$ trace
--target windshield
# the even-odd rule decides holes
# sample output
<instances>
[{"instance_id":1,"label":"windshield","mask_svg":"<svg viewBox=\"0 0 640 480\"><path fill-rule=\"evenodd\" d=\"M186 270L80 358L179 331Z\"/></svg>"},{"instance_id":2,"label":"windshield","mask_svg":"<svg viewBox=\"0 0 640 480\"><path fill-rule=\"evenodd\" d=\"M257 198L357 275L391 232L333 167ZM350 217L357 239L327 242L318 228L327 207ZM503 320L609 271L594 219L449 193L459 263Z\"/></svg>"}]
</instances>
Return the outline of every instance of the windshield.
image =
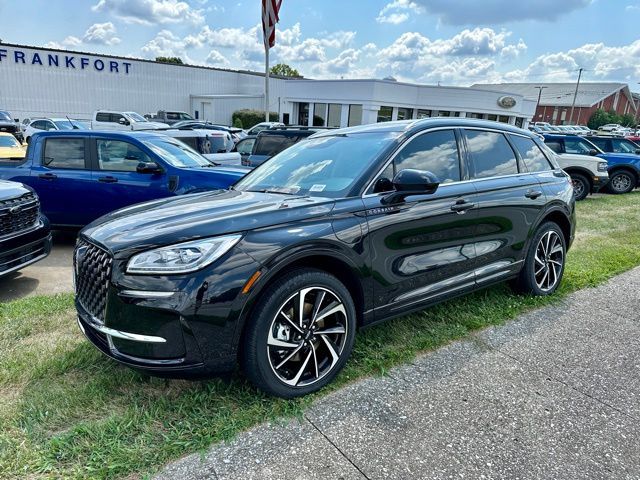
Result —
<instances>
[{"instance_id":1,"label":"windshield","mask_svg":"<svg viewBox=\"0 0 640 480\"><path fill-rule=\"evenodd\" d=\"M142 116L135 112L124 112L124 113L136 122L147 122L148 120Z\"/></svg>"},{"instance_id":2,"label":"windshield","mask_svg":"<svg viewBox=\"0 0 640 480\"><path fill-rule=\"evenodd\" d=\"M382 151L398 137L399 132L388 132L384 134L376 133L363 133L323 137L302 141L275 156L251 172L236 184L235 189L243 191L271 191L283 193L337 198L346 196L368 167L374 163Z\"/></svg>"},{"instance_id":3,"label":"windshield","mask_svg":"<svg viewBox=\"0 0 640 480\"><path fill-rule=\"evenodd\" d=\"M184 168L212 167L211 163L194 150L181 142L168 138L163 138L159 137L151 140L146 140L142 142L165 161L175 167Z\"/></svg>"},{"instance_id":4,"label":"windshield","mask_svg":"<svg viewBox=\"0 0 640 480\"><path fill-rule=\"evenodd\" d=\"M0 120L3 121L12 121L11 117L10 116L7 112L1 111L0 112Z\"/></svg>"},{"instance_id":5,"label":"windshield","mask_svg":"<svg viewBox=\"0 0 640 480\"><path fill-rule=\"evenodd\" d=\"M59 130L65 130L82 129L82 126L78 123L66 120L63 120L59 121L54 121L55 125L57 126Z\"/></svg>"},{"instance_id":6,"label":"windshield","mask_svg":"<svg viewBox=\"0 0 640 480\"><path fill-rule=\"evenodd\" d=\"M16 139L12 136L6 136L2 135L4 136L0 136L0 147L20 147L20 145Z\"/></svg>"}]
</instances>

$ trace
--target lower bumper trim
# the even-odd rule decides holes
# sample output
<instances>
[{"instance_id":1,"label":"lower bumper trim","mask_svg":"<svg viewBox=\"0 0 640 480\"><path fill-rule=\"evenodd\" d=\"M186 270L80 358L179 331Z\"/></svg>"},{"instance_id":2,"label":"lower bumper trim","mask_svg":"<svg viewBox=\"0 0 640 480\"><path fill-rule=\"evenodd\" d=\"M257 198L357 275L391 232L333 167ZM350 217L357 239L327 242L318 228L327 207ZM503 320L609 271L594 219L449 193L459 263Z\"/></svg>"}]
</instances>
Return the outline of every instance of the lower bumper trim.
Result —
<instances>
[{"instance_id":1,"label":"lower bumper trim","mask_svg":"<svg viewBox=\"0 0 640 480\"><path fill-rule=\"evenodd\" d=\"M131 341L147 343L167 343L166 339L162 337L145 335L138 334L112 329L102 325L92 322L87 324L92 328L106 335ZM78 322L82 328L79 318Z\"/></svg>"}]
</instances>

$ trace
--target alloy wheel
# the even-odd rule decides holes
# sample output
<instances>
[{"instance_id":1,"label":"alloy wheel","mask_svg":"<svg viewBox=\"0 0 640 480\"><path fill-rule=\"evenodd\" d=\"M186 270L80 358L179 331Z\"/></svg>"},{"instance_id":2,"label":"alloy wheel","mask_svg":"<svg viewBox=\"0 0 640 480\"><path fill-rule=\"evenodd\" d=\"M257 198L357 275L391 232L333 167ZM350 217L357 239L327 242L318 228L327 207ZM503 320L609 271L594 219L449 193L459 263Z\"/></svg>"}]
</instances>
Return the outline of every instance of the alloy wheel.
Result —
<instances>
[{"instance_id":1,"label":"alloy wheel","mask_svg":"<svg viewBox=\"0 0 640 480\"><path fill-rule=\"evenodd\" d=\"M343 303L335 293L324 287L309 287L300 290L291 296L281 305L269 328L267 342L267 354L271 368L280 381L292 387L307 386L317 382L329 373L337 363L343 351L347 337L347 311Z\"/></svg>"},{"instance_id":2,"label":"alloy wheel","mask_svg":"<svg viewBox=\"0 0 640 480\"><path fill-rule=\"evenodd\" d=\"M577 199L581 198L584 193L585 187L581 180L573 180L572 182L574 190L575 196Z\"/></svg>"},{"instance_id":3,"label":"alloy wheel","mask_svg":"<svg viewBox=\"0 0 640 480\"><path fill-rule=\"evenodd\" d=\"M629 175L622 173L623 174L618 174L611 180L611 184L613 189L618 192L623 192L627 191L630 187L632 181Z\"/></svg>"},{"instance_id":4,"label":"alloy wheel","mask_svg":"<svg viewBox=\"0 0 640 480\"><path fill-rule=\"evenodd\" d=\"M556 286L559 281L564 265L565 252L562 241L557 232L550 230L545 233L540 240L536 248L534 260L534 271L535 281L538 287L544 292L549 292Z\"/></svg>"}]
</instances>

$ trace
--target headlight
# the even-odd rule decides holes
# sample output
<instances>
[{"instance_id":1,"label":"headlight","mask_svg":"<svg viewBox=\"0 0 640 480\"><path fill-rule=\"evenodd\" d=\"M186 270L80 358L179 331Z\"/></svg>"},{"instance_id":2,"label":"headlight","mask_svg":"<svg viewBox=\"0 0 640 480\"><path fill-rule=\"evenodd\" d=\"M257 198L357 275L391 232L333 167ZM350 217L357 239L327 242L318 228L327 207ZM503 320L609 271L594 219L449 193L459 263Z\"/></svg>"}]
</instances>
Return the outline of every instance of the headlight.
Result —
<instances>
[{"instance_id":1,"label":"headlight","mask_svg":"<svg viewBox=\"0 0 640 480\"><path fill-rule=\"evenodd\" d=\"M608 170L608 162L599 162L598 165L598 171L599 171L603 172Z\"/></svg>"},{"instance_id":2,"label":"headlight","mask_svg":"<svg viewBox=\"0 0 640 480\"><path fill-rule=\"evenodd\" d=\"M230 235L172 245L140 253L132 257L127 264L127 273L142 274L178 274L196 271L210 264L219 258L236 244L240 239L242 235Z\"/></svg>"}]
</instances>

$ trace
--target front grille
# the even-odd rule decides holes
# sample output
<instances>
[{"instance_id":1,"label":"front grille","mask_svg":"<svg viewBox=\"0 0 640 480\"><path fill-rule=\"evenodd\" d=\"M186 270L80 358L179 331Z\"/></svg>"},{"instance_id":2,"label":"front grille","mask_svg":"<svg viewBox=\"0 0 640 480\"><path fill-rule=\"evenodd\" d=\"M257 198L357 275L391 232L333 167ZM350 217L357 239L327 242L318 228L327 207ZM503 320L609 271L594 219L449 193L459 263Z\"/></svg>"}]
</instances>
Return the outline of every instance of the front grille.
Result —
<instances>
[{"instance_id":1,"label":"front grille","mask_svg":"<svg viewBox=\"0 0 640 480\"><path fill-rule=\"evenodd\" d=\"M20 197L7 200L0 201L0 237L20 232L32 228L37 224L39 216L39 202L36 196L32 193L27 193Z\"/></svg>"},{"instance_id":2,"label":"front grille","mask_svg":"<svg viewBox=\"0 0 640 480\"><path fill-rule=\"evenodd\" d=\"M110 254L102 249L90 243L80 239L75 248L74 259L76 298L85 310L98 320L104 323L107 295L112 269L112 258Z\"/></svg>"}]
</instances>

